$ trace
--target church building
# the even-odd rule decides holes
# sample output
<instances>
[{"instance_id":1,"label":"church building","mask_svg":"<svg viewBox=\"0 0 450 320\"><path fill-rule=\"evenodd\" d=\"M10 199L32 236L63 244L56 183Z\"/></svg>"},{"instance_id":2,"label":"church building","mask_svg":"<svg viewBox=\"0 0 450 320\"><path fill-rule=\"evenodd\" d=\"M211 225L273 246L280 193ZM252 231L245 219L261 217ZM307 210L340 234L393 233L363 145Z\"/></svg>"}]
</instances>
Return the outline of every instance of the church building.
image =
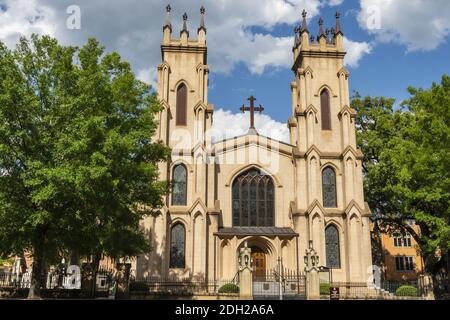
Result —
<instances>
[{"instance_id":1,"label":"church building","mask_svg":"<svg viewBox=\"0 0 450 320\"><path fill-rule=\"evenodd\" d=\"M311 245L317 252L320 266L332 269L333 281L348 282L366 282L372 273L370 223L370 210L364 199L362 165L363 156L356 144L355 111L350 107L349 88L349 73L344 65L345 49L339 14L336 14L336 25L324 31L323 20L319 21L320 30L318 37L312 36L309 31L306 11L302 13L303 21L295 31L292 66L293 80L289 85L292 93L291 115L286 124L291 132L289 144L260 135L254 125L254 113L263 111L263 107L256 103L254 97L241 97L245 104L240 111L251 113L248 134L219 141L211 141L211 130L214 119L214 106L208 102L209 67L207 60L205 9L201 7L201 18L196 39L192 39L188 26L188 16L184 14L180 37L174 37L169 5L163 29L162 60L158 67L157 93L162 108L158 115L158 128L154 138L163 142L173 150L169 161L160 164L160 179L171 182L171 190L159 215L146 218L142 224L151 244L152 252L137 258L134 266L137 278L218 279L233 279L238 271L238 252L245 244L251 249L254 275L264 275L281 263L285 269L302 272L305 268L305 252Z\"/></svg>"}]
</instances>

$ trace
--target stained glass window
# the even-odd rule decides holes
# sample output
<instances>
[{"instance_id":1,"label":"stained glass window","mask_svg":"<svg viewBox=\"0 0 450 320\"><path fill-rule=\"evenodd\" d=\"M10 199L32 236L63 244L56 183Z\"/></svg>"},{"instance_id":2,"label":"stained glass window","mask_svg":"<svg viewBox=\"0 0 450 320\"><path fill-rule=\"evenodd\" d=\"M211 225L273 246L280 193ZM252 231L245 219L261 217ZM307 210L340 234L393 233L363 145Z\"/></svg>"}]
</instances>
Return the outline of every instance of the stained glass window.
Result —
<instances>
[{"instance_id":1,"label":"stained glass window","mask_svg":"<svg viewBox=\"0 0 450 320\"><path fill-rule=\"evenodd\" d=\"M177 165L173 168L173 172L172 201L172 205L179 206L183 206L187 204L187 170L184 165L180 164L181 165Z\"/></svg>"},{"instance_id":2,"label":"stained glass window","mask_svg":"<svg viewBox=\"0 0 450 320\"><path fill-rule=\"evenodd\" d=\"M185 268L185 228L180 222L172 227L171 231L170 252L170 268Z\"/></svg>"},{"instance_id":3,"label":"stained glass window","mask_svg":"<svg viewBox=\"0 0 450 320\"><path fill-rule=\"evenodd\" d=\"M336 191L336 178L335 171L330 167L328 167L323 170L322 175L322 180L323 202L323 206L327 208L336 208L337 206Z\"/></svg>"},{"instance_id":4,"label":"stained glass window","mask_svg":"<svg viewBox=\"0 0 450 320\"><path fill-rule=\"evenodd\" d=\"M270 176L262 173L259 170L253 169L244 173L235 179L232 189L233 217L233 226L249 226L253 227L264 226L274 226L274 185Z\"/></svg>"},{"instance_id":5,"label":"stained glass window","mask_svg":"<svg viewBox=\"0 0 450 320\"><path fill-rule=\"evenodd\" d=\"M340 249L338 229L333 225L328 226L325 231L326 249L326 267L331 268L340 269Z\"/></svg>"}]
</instances>

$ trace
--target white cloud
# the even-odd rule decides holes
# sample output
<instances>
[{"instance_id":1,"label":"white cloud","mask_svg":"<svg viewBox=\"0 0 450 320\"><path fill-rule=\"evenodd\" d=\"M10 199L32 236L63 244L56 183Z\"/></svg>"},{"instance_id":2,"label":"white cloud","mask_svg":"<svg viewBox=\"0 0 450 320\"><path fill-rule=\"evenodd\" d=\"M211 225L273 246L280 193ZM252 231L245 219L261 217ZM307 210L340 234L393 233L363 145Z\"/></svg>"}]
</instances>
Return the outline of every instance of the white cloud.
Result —
<instances>
[{"instance_id":1,"label":"white cloud","mask_svg":"<svg viewBox=\"0 0 450 320\"><path fill-rule=\"evenodd\" d=\"M431 50L435 49L445 42L450 33L450 1L446 0L435 0L431 1L419 0L360 0L360 11L358 17L359 25L370 33L375 35L378 41L385 42L397 42L407 46L407 51L427 50Z\"/></svg>"},{"instance_id":2,"label":"white cloud","mask_svg":"<svg viewBox=\"0 0 450 320\"><path fill-rule=\"evenodd\" d=\"M228 61L223 61L219 66L219 71L227 72L231 70L233 65L238 62L246 63L250 71L255 74L261 74L265 71L267 67L284 68L289 68L292 63L292 46L294 39L293 37L275 37L269 34L252 34L249 32L245 32L242 39L240 38L230 39L231 41L227 44L222 44L222 48L229 48ZM233 43L238 40L241 43Z\"/></svg>"},{"instance_id":3,"label":"white cloud","mask_svg":"<svg viewBox=\"0 0 450 320\"><path fill-rule=\"evenodd\" d=\"M69 30L66 26L67 17L66 8L75 3L71 0L1 0L7 7L6 11L0 10L0 39L12 46L20 35L29 35L34 32L41 34L50 34L56 37L64 44L83 44L89 36L97 37L106 47L108 51L116 50L127 60L131 61L135 71L144 74L142 70L153 68L160 62L160 53L158 49L162 39L162 27L166 3L158 0L130 0L126 1L116 0L77 0L76 4L81 8L81 30ZM208 31L209 63L213 71L228 73L239 63L245 64L252 73L260 74L269 67L282 68L290 67L292 62L291 51L293 36L283 37L274 36L270 34L273 27L285 23L291 26L300 22L302 9L309 11L309 19L318 16L321 7L340 4L341 0L205 0L198 1L186 0L172 0L172 21L174 36L178 36L182 21L181 17L185 10L189 16L188 26L191 32L191 37L195 37L199 19L199 7L204 4L207 10L206 20ZM265 29L264 33L251 31L253 26Z\"/></svg>"},{"instance_id":4,"label":"white cloud","mask_svg":"<svg viewBox=\"0 0 450 320\"><path fill-rule=\"evenodd\" d=\"M29 36L34 33L41 34L55 35L55 11L49 6L38 4L37 0L29 0L25 1L21 0L4 0L0 2L0 40L10 47L13 47L21 36Z\"/></svg>"},{"instance_id":5,"label":"white cloud","mask_svg":"<svg viewBox=\"0 0 450 320\"><path fill-rule=\"evenodd\" d=\"M329 0L328 3L328 5L333 6L341 5L344 1L345 0Z\"/></svg>"},{"instance_id":6,"label":"white cloud","mask_svg":"<svg viewBox=\"0 0 450 320\"><path fill-rule=\"evenodd\" d=\"M249 113L241 114L243 113L235 114L230 111L220 109L214 112L213 126L211 133L213 142L219 141L237 136L243 135L247 133L249 129ZM289 130L286 124L275 121L270 116L263 114L255 114L255 126L259 134L266 136L279 141L289 143Z\"/></svg>"},{"instance_id":7,"label":"white cloud","mask_svg":"<svg viewBox=\"0 0 450 320\"><path fill-rule=\"evenodd\" d=\"M344 45L347 51L347 54L345 58L345 65L346 65L353 68L357 68L359 65L360 60L362 59L364 55L370 54L372 51L372 46L370 43L364 42L356 42L352 41L345 37L344 40Z\"/></svg>"},{"instance_id":8,"label":"white cloud","mask_svg":"<svg viewBox=\"0 0 450 320\"><path fill-rule=\"evenodd\" d=\"M154 68L146 68L138 70L136 74L137 79L151 85L153 89L157 90L157 68L153 67Z\"/></svg>"}]
</instances>

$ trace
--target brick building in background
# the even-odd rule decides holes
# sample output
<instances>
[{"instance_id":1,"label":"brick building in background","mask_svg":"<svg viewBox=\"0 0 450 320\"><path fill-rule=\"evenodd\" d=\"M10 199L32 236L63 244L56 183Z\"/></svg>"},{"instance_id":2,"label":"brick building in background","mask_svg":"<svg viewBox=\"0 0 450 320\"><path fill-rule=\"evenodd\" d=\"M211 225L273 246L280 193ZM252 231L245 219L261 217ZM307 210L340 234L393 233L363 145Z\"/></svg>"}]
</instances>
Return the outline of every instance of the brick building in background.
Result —
<instances>
[{"instance_id":1,"label":"brick building in background","mask_svg":"<svg viewBox=\"0 0 450 320\"><path fill-rule=\"evenodd\" d=\"M374 263L381 268L381 276L383 280L390 281L417 281L420 274L424 273L424 263L419 248L418 244L414 238L409 234L396 233L386 232L375 223L372 224L372 239L374 258L373 256ZM420 233L420 227L416 225L414 219L407 222L417 233Z\"/></svg>"}]
</instances>

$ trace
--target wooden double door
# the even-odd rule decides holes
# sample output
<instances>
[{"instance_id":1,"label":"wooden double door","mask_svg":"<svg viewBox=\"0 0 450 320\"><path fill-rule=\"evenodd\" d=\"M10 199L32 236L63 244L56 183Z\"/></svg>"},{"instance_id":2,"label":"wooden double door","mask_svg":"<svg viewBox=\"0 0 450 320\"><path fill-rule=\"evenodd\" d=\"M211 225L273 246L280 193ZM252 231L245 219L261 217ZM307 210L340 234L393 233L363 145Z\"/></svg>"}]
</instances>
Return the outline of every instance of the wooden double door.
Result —
<instances>
[{"instance_id":1,"label":"wooden double door","mask_svg":"<svg viewBox=\"0 0 450 320\"><path fill-rule=\"evenodd\" d=\"M251 250L252 254L252 258L253 264L252 263L253 271L253 278L255 279L259 279L263 280L265 278L266 274L266 255L263 250L262 250L258 247L252 247Z\"/></svg>"}]
</instances>

